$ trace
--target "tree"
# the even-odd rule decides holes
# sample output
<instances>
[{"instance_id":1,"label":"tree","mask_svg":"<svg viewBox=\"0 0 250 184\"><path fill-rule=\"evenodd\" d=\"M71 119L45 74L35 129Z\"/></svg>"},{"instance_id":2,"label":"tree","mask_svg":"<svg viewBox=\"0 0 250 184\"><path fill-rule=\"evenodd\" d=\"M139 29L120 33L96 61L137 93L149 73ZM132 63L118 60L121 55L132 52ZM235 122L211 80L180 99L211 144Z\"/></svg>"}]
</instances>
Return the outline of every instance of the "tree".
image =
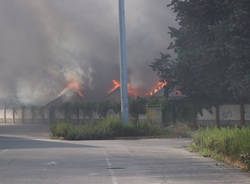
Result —
<instances>
[{"instance_id":1,"label":"tree","mask_svg":"<svg viewBox=\"0 0 250 184\"><path fill-rule=\"evenodd\" d=\"M250 15L250 2L247 0L191 0L172 0L169 5L176 14L176 19L179 24L179 28L169 27L170 34L174 41L169 45L169 49L173 49L176 54L176 58L172 58L167 54L161 54L161 57L153 62L151 66L159 75L162 79L166 80L170 79L174 76L176 80L176 85L181 86L182 92L190 98L195 103L200 103L209 104L217 106L223 103L244 103L249 102L250 92L250 23L249 19Z\"/></svg>"},{"instance_id":2,"label":"tree","mask_svg":"<svg viewBox=\"0 0 250 184\"><path fill-rule=\"evenodd\" d=\"M165 96L168 97L169 91L170 90L174 88L176 84L176 73L175 69L176 67L176 63L173 59L172 61L171 55L167 53L168 54L160 53L160 58L156 58L149 66L153 69L153 71L157 72L158 76L163 80L167 80L168 83L167 86L164 87L165 91Z\"/></svg>"}]
</instances>

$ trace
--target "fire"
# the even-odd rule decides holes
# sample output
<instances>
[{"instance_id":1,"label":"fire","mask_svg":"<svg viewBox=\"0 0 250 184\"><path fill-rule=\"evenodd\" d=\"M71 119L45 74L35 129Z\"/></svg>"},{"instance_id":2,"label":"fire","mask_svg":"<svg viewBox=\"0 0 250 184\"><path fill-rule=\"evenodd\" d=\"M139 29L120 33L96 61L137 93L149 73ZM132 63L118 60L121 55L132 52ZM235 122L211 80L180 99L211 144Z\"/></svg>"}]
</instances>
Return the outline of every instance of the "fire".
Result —
<instances>
[{"instance_id":1,"label":"fire","mask_svg":"<svg viewBox=\"0 0 250 184\"><path fill-rule=\"evenodd\" d=\"M69 82L66 87L67 88L64 88L60 94L57 96L61 96L67 92L67 91L72 90L78 94L79 96L83 97L84 95L80 90L80 83L75 81L71 81L73 82Z\"/></svg>"},{"instance_id":2,"label":"fire","mask_svg":"<svg viewBox=\"0 0 250 184\"><path fill-rule=\"evenodd\" d=\"M112 80L112 82L114 86L114 87L109 90L108 92L109 96L111 94L116 90L121 87L121 86L120 82L116 80ZM137 97L138 95L138 91L137 90L132 88L130 83L128 83L128 94L134 97Z\"/></svg>"},{"instance_id":3,"label":"fire","mask_svg":"<svg viewBox=\"0 0 250 184\"><path fill-rule=\"evenodd\" d=\"M167 81L162 81L164 82L159 81L155 87L149 92L146 93L145 96L152 96L158 92L165 87L168 83Z\"/></svg>"},{"instance_id":4,"label":"fire","mask_svg":"<svg viewBox=\"0 0 250 184\"><path fill-rule=\"evenodd\" d=\"M128 83L128 94L136 98L136 97L140 96L138 94L138 92L136 89L132 89L130 83Z\"/></svg>"},{"instance_id":5,"label":"fire","mask_svg":"<svg viewBox=\"0 0 250 184\"><path fill-rule=\"evenodd\" d=\"M112 94L116 89L120 88L120 86L121 86L119 81L115 80L112 80L112 82L114 85L114 87L108 91L108 94Z\"/></svg>"}]
</instances>

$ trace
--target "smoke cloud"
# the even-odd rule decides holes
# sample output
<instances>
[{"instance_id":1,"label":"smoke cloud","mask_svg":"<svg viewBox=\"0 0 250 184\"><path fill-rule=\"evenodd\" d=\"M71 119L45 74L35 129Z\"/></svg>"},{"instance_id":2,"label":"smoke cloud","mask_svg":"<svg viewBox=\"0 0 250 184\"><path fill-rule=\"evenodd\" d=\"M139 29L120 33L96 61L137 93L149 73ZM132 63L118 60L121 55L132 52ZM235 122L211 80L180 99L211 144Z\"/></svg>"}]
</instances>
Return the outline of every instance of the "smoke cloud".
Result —
<instances>
[{"instance_id":1,"label":"smoke cloud","mask_svg":"<svg viewBox=\"0 0 250 184\"><path fill-rule=\"evenodd\" d=\"M0 24L1 28L0 37L0 98L16 97L22 102L26 104L43 104L55 98L66 85L70 81L76 81L80 83L86 98L99 100L104 98L107 92L112 86L112 79L119 80L119 36L118 13L118 0L107 0L103 1L97 0L76 0L72 1L66 0L37 0L33 1L29 0L0 0ZM126 0L128 57L128 62L129 80L134 88L150 89L157 80L157 78L148 65L160 52L165 50L170 41L168 34L168 26L172 26L176 25L174 14L165 6L170 2L167 0Z\"/></svg>"}]
</instances>

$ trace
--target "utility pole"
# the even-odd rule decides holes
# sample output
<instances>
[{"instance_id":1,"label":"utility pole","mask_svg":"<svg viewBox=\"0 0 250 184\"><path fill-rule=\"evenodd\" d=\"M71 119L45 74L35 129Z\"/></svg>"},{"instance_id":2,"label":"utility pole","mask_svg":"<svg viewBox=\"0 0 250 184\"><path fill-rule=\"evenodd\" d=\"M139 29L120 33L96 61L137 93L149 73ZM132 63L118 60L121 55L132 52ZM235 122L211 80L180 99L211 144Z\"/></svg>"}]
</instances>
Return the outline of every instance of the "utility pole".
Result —
<instances>
[{"instance_id":1,"label":"utility pole","mask_svg":"<svg viewBox=\"0 0 250 184\"><path fill-rule=\"evenodd\" d=\"M126 44L126 32L125 13L125 5L124 0L119 0L119 15L120 33L120 70L121 92L121 112L122 120L124 123L128 123L129 119L128 104L128 88L127 84L128 84L127 65L127 60L126 49L127 51Z\"/></svg>"}]
</instances>

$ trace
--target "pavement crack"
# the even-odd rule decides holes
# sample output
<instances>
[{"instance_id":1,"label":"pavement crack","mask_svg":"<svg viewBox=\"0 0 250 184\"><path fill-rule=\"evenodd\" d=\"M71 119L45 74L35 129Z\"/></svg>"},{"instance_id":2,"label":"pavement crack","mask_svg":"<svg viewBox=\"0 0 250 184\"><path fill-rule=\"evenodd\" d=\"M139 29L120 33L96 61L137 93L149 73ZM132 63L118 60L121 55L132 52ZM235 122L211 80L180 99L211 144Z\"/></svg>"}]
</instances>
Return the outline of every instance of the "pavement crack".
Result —
<instances>
[{"instance_id":1,"label":"pavement crack","mask_svg":"<svg viewBox=\"0 0 250 184\"><path fill-rule=\"evenodd\" d=\"M122 170L126 168L114 167L110 167L106 169L118 170Z\"/></svg>"}]
</instances>

